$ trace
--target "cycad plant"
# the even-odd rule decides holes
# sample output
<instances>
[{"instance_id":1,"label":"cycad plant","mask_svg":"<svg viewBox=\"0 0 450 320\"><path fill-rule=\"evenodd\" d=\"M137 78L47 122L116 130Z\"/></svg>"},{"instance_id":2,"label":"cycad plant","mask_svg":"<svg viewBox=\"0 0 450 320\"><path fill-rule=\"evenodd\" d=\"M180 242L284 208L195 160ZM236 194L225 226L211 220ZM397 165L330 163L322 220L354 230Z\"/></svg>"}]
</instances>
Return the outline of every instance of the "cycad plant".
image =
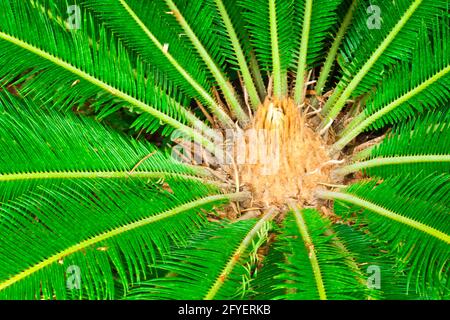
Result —
<instances>
[{"instance_id":1,"label":"cycad plant","mask_svg":"<svg viewBox=\"0 0 450 320\"><path fill-rule=\"evenodd\" d=\"M450 239L450 46L449 1L443 0L0 0L0 297L4 299L446 299L450 297L449 249Z\"/></svg>"}]
</instances>

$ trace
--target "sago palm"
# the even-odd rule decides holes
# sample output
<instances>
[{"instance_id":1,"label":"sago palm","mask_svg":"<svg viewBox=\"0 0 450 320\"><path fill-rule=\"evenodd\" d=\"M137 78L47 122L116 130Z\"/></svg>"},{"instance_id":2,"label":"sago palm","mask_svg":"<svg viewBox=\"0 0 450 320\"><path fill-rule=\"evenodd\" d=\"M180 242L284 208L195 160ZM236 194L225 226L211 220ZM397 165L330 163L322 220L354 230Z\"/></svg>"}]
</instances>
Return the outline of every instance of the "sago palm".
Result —
<instances>
[{"instance_id":1,"label":"sago palm","mask_svg":"<svg viewBox=\"0 0 450 320\"><path fill-rule=\"evenodd\" d=\"M1 0L0 32L0 297L4 299L449 299L450 189L450 52L449 1L443 0L8 0Z\"/></svg>"}]
</instances>

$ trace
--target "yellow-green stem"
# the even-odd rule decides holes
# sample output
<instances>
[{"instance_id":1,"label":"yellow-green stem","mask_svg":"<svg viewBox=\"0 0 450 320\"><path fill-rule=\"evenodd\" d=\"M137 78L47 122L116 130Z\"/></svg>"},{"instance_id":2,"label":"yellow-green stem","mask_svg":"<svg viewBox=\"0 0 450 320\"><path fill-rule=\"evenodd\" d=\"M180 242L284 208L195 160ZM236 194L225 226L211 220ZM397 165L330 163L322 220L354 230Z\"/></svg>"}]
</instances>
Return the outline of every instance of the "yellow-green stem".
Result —
<instances>
[{"instance_id":1,"label":"yellow-green stem","mask_svg":"<svg viewBox=\"0 0 450 320\"><path fill-rule=\"evenodd\" d=\"M339 47L350 24L352 20L357 4L357 0L353 0L353 1L345 16L343 21L335 37L332 45L320 73L316 86L316 94L321 97L322 94L330 73L335 61ZM325 109L323 112L327 112Z\"/></svg>"},{"instance_id":2,"label":"yellow-green stem","mask_svg":"<svg viewBox=\"0 0 450 320\"><path fill-rule=\"evenodd\" d=\"M286 72L281 69L281 61L280 56L278 36L277 21L276 4L275 0L269 0L269 13L270 29L272 49L273 76L273 86L274 96L279 99L283 98L286 94L287 84Z\"/></svg>"},{"instance_id":3,"label":"yellow-green stem","mask_svg":"<svg viewBox=\"0 0 450 320\"><path fill-rule=\"evenodd\" d=\"M165 0L166 3L195 48L213 75L231 109L241 123L245 126L249 121L249 116L245 113L238 100L235 92L230 82L226 79L224 75L213 60L199 39L177 7L175 3L171 0Z\"/></svg>"},{"instance_id":4,"label":"yellow-green stem","mask_svg":"<svg viewBox=\"0 0 450 320\"><path fill-rule=\"evenodd\" d=\"M249 246L250 246L253 240L264 225L264 224L273 219L276 214L275 210L270 210L259 220L246 236L235 251L227 263L220 275L216 279L212 286L206 295L204 300L211 300L215 297L222 286L233 270L236 265L244 254Z\"/></svg>"},{"instance_id":5,"label":"yellow-green stem","mask_svg":"<svg viewBox=\"0 0 450 320\"><path fill-rule=\"evenodd\" d=\"M313 272L320 301L321 300L327 300L326 290L322 276L322 274L318 259L314 248L314 244L308 230L308 228L302 214L301 210L296 206L293 207L295 219L298 227L304 244L309 254L309 258L310 262Z\"/></svg>"},{"instance_id":6,"label":"yellow-green stem","mask_svg":"<svg viewBox=\"0 0 450 320\"><path fill-rule=\"evenodd\" d=\"M171 217L189 210L211 203L228 200L229 201L237 201L249 196L245 193L234 193L232 194L223 194L210 196L184 204L166 211L116 228L105 232L83 241L53 255L37 263L31 267L15 275L12 275L0 283L0 291L18 282L35 273L67 256L83 250L93 245L98 243L120 235L124 233Z\"/></svg>"},{"instance_id":7,"label":"yellow-green stem","mask_svg":"<svg viewBox=\"0 0 450 320\"><path fill-rule=\"evenodd\" d=\"M249 96L252 108L255 109L262 103L260 99L251 75L250 70L248 65L237 35L231 20L225 7L222 0L215 0L218 10L222 18L224 24L226 28L235 53L242 76L245 87Z\"/></svg>"},{"instance_id":8,"label":"yellow-green stem","mask_svg":"<svg viewBox=\"0 0 450 320\"><path fill-rule=\"evenodd\" d=\"M344 89L342 90L345 84L343 79L336 87L341 89L335 91L325 105L323 112L326 116L323 121L320 127L321 130L328 126L330 122L334 120L360 83L369 72L382 55L397 36L415 12L423 0L415 0L402 17L370 57Z\"/></svg>"},{"instance_id":9,"label":"yellow-green stem","mask_svg":"<svg viewBox=\"0 0 450 320\"><path fill-rule=\"evenodd\" d=\"M369 210L374 213L385 217L392 220L403 224L407 226L425 233L450 245L450 235L443 232L427 225L394 212L376 204L368 201L356 196L349 194L340 192L326 191L322 191L317 191L316 195L322 199L334 200L338 200L353 204L365 209Z\"/></svg>"},{"instance_id":10,"label":"yellow-green stem","mask_svg":"<svg viewBox=\"0 0 450 320\"><path fill-rule=\"evenodd\" d=\"M305 80L307 64L308 45L309 41L310 31L311 26L312 6L313 0L305 0L305 8L303 21L301 42L299 54L299 60L298 65L296 82L294 92L294 100L297 105L303 104L304 94Z\"/></svg>"},{"instance_id":11,"label":"yellow-green stem","mask_svg":"<svg viewBox=\"0 0 450 320\"><path fill-rule=\"evenodd\" d=\"M131 8L125 0L119 0L121 4L127 12L133 19L161 53L165 56L168 61L183 77L200 95L204 99L212 113L216 115L219 121L224 125L228 127L233 127L233 122L230 118L222 108L206 90L194 79L192 77L164 47L164 46L154 35Z\"/></svg>"}]
</instances>

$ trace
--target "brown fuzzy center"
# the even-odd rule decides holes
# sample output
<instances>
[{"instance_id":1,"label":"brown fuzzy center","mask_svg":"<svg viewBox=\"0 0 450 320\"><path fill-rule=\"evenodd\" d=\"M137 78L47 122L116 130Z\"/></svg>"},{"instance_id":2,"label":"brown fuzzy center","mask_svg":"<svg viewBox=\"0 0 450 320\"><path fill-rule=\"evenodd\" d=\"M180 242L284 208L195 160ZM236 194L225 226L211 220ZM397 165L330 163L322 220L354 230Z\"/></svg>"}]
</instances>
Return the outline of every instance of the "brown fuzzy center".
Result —
<instances>
[{"instance_id":1,"label":"brown fuzzy center","mask_svg":"<svg viewBox=\"0 0 450 320\"><path fill-rule=\"evenodd\" d=\"M286 203L290 198L306 205L314 203L314 190L323 183L329 183L331 169L327 143L314 131L299 107L297 107L291 99L287 98L280 101L267 99L257 112L254 118L253 125L245 132L245 161L238 161L239 165L240 183L252 191L254 203L259 203L263 205L276 205Z\"/></svg>"}]
</instances>

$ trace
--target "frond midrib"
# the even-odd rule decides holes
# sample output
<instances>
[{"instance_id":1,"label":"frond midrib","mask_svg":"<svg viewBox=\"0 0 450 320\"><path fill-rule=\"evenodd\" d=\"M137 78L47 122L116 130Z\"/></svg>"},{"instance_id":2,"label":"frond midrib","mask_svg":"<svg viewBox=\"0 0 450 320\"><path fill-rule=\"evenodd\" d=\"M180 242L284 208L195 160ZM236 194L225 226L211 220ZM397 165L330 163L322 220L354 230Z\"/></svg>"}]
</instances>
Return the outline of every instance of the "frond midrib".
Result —
<instances>
[{"instance_id":1,"label":"frond midrib","mask_svg":"<svg viewBox=\"0 0 450 320\"><path fill-rule=\"evenodd\" d=\"M317 96L322 96L326 83L327 82L332 68L335 62L338 53L339 47L343 40L347 30L350 25L356 10L357 0L352 0L352 3L347 12L342 23L337 32L334 40L331 46L328 54L321 70L320 69L320 74L315 87Z\"/></svg>"},{"instance_id":2,"label":"frond midrib","mask_svg":"<svg viewBox=\"0 0 450 320\"><path fill-rule=\"evenodd\" d=\"M57 253L0 283L0 291L52 264L67 256L91 246L97 243L113 238L126 232L132 230L160 221L192 209L215 202L229 200L229 201L242 199L246 194L241 192L240 193L222 194L205 197L179 206L149 217L138 220L103 233L86 240L80 242L64 250Z\"/></svg>"},{"instance_id":3,"label":"frond midrib","mask_svg":"<svg viewBox=\"0 0 450 320\"><path fill-rule=\"evenodd\" d=\"M232 126L232 121L229 117L224 111L216 102L212 96L187 72L169 52L169 51L164 49L164 47L161 43L142 21L128 4L125 0L119 0L121 4L130 16L138 25L150 40L161 52L167 59L183 77L201 96L208 104L210 108L220 121L225 125Z\"/></svg>"},{"instance_id":4,"label":"frond midrib","mask_svg":"<svg viewBox=\"0 0 450 320\"><path fill-rule=\"evenodd\" d=\"M331 229L327 229L324 233L325 236L332 237L332 242L333 246L343 253L343 255L349 257L346 261L347 265L356 276L357 280L362 286L366 286L367 284L365 280L365 275L361 269L361 265L357 262L355 257L352 253L342 241L342 240L339 236L335 231ZM368 293L367 299L371 300L375 300L376 298Z\"/></svg>"},{"instance_id":5,"label":"frond midrib","mask_svg":"<svg viewBox=\"0 0 450 320\"><path fill-rule=\"evenodd\" d=\"M191 180L197 180L203 182L208 182L205 177L196 176L195 174L181 173L166 171L151 171L137 170L132 172L125 170L62 170L60 171L30 172L0 174L0 182L8 182L26 180L24 181L33 180L40 180L71 179L69 180L78 179L121 179L134 178L153 179L176 178Z\"/></svg>"},{"instance_id":6,"label":"frond midrib","mask_svg":"<svg viewBox=\"0 0 450 320\"><path fill-rule=\"evenodd\" d=\"M292 206L293 211L295 218L296 224L298 228L304 245L309 254L309 261L312 268L317 290L320 300L327 300L327 296L322 274L317 255L315 250L313 241L309 233L308 228L304 219L301 212L297 206Z\"/></svg>"},{"instance_id":7,"label":"frond midrib","mask_svg":"<svg viewBox=\"0 0 450 320\"><path fill-rule=\"evenodd\" d=\"M134 105L143 111L164 122L174 128L184 132L184 133L200 142L205 147L209 150L214 150L214 144L199 133L175 119L170 117L162 112L143 102L102 81L67 62L32 45L16 37L0 31L0 38L34 54L43 58L93 84L94 85L111 94Z\"/></svg>"},{"instance_id":8,"label":"frond midrib","mask_svg":"<svg viewBox=\"0 0 450 320\"><path fill-rule=\"evenodd\" d=\"M300 45L299 57L296 82L294 90L294 99L295 103L299 105L302 104L304 98L303 95L305 83L306 64L311 25L311 21L313 6L313 0L305 0L305 8L303 20L302 33Z\"/></svg>"},{"instance_id":9,"label":"frond midrib","mask_svg":"<svg viewBox=\"0 0 450 320\"><path fill-rule=\"evenodd\" d=\"M417 230L427 234L445 243L450 244L450 235L443 232L432 227L404 216L393 211L387 209L372 202L368 201L364 199L351 194L341 192L327 191L317 191L317 195L319 198L331 200L338 200L353 204L361 207L371 211L377 214L385 217Z\"/></svg>"},{"instance_id":10,"label":"frond midrib","mask_svg":"<svg viewBox=\"0 0 450 320\"><path fill-rule=\"evenodd\" d=\"M252 106L254 110L261 104L261 102L248 65L241 45L232 22L228 13L222 0L215 0L218 10L222 18L222 20L228 32L229 38L235 52L236 57L240 70L242 74L244 85L248 93Z\"/></svg>"},{"instance_id":11,"label":"frond midrib","mask_svg":"<svg viewBox=\"0 0 450 320\"><path fill-rule=\"evenodd\" d=\"M355 118L354 122L360 121L358 124L352 123L348 124L352 129L347 132L333 145L333 150L338 151L345 147L346 144L376 121L386 114L409 100L415 96L423 91L431 85L440 79L446 76L450 71L450 65L447 66L412 89L387 105L363 120L359 117Z\"/></svg>"},{"instance_id":12,"label":"frond midrib","mask_svg":"<svg viewBox=\"0 0 450 320\"><path fill-rule=\"evenodd\" d=\"M242 108L238 100L235 92L231 84L213 60L191 27L172 0L164 0L170 9L191 42L215 78L225 98L234 114L241 123L245 125L249 123L249 118Z\"/></svg>"},{"instance_id":13,"label":"frond midrib","mask_svg":"<svg viewBox=\"0 0 450 320\"><path fill-rule=\"evenodd\" d=\"M241 242L237 249L233 252L219 276L215 279L213 284L207 294L205 295L204 300L210 300L214 299L220 289L228 277L232 272L234 268L246 251L259 231L264 225L267 222L274 218L276 214L275 210L270 210L262 217L248 233L245 237Z\"/></svg>"},{"instance_id":14,"label":"frond midrib","mask_svg":"<svg viewBox=\"0 0 450 320\"><path fill-rule=\"evenodd\" d=\"M281 67L281 62L279 46L277 20L276 5L274 0L269 0L269 14L270 28L271 44L272 52L273 74L273 85L274 95L278 98L280 98L287 93L282 89L285 87L284 82L286 79L283 78Z\"/></svg>"},{"instance_id":15,"label":"frond midrib","mask_svg":"<svg viewBox=\"0 0 450 320\"><path fill-rule=\"evenodd\" d=\"M406 24L423 1L424 0L415 0L397 23L369 58L359 71L348 84L344 87L338 84L336 88L342 88L334 92L333 96L329 98L322 111L326 116L322 123L321 128L324 128L329 122L334 120L345 104L347 100L362 80L368 73L381 56L400 32Z\"/></svg>"},{"instance_id":16,"label":"frond midrib","mask_svg":"<svg viewBox=\"0 0 450 320\"><path fill-rule=\"evenodd\" d=\"M404 155L385 157L378 157L368 160L359 162L337 169L335 172L340 175L346 175L364 169L390 165L412 164L417 163L439 163L450 162L450 154L428 154L426 155Z\"/></svg>"}]
</instances>

